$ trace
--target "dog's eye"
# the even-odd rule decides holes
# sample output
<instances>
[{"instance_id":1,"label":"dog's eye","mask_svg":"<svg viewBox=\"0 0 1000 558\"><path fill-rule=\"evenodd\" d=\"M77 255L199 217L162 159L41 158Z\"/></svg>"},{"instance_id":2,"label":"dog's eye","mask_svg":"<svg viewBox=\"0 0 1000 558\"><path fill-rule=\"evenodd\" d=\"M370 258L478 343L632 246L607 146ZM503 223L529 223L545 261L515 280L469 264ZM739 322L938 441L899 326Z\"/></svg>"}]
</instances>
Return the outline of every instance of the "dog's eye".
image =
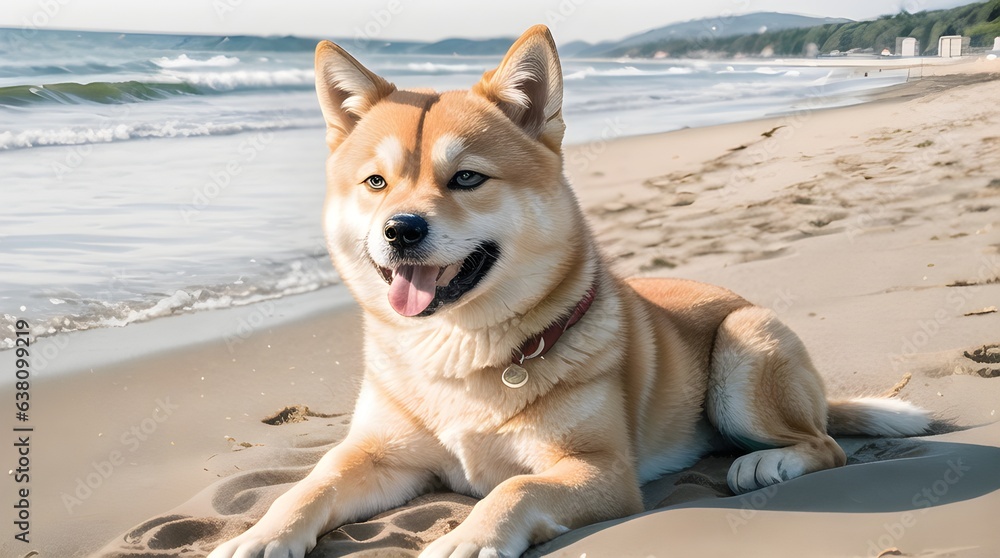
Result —
<instances>
[{"instance_id":1,"label":"dog's eye","mask_svg":"<svg viewBox=\"0 0 1000 558\"><path fill-rule=\"evenodd\" d=\"M451 189L472 189L478 187L490 178L476 171L460 170L451 178L447 186Z\"/></svg>"},{"instance_id":2,"label":"dog's eye","mask_svg":"<svg viewBox=\"0 0 1000 558\"><path fill-rule=\"evenodd\" d=\"M364 181L371 189L376 190L380 190L386 187L387 184L385 179L379 175L372 175Z\"/></svg>"}]
</instances>

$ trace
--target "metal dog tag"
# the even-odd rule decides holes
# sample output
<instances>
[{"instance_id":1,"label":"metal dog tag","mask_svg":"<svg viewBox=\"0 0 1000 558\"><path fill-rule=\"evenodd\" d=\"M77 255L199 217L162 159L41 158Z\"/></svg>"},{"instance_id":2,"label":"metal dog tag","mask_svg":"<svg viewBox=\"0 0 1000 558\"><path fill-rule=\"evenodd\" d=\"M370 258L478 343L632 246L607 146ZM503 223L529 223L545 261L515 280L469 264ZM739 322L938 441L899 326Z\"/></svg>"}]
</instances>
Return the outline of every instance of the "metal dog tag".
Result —
<instances>
[{"instance_id":1,"label":"metal dog tag","mask_svg":"<svg viewBox=\"0 0 1000 558\"><path fill-rule=\"evenodd\" d=\"M511 364L502 372L502 380L505 385L511 388L519 388L526 384L528 380L528 373L524 368L516 364Z\"/></svg>"}]
</instances>

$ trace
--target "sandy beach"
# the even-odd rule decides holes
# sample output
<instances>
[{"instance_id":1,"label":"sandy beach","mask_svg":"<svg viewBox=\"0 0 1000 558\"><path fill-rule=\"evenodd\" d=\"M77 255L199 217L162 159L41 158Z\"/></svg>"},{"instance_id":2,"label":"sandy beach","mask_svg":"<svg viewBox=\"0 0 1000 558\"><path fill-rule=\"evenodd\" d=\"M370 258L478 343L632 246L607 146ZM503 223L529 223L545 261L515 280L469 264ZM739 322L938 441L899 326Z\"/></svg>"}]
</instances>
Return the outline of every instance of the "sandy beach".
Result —
<instances>
[{"instance_id":1,"label":"sandy beach","mask_svg":"<svg viewBox=\"0 0 1000 558\"><path fill-rule=\"evenodd\" d=\"M961 429L912 440L839 439L849 456L849 466L806 476L764 491L734 498L725 485L725 471L736 455L710 455L693 467L645 486L646 514L573 531L528 553L541 556L875 556L895 548L897 556L998 556L1000 547L993 525L1000 502L1000 177L1000 59L922 69L922 77L859 106L801 112L762 120L638 137L620 137L610 126L605 140L569 147L564 166L605 252L622 275L685 277L722 285L775 310L805 341L833 396L892 394L925 407ZM36 350L47 359L32 383L33 413L31 544L0 540L0 555L68 557L203 556L224 537L246 528L346 432L360 377L361 330L358 311L340 286L250 306L176 316L116 329L84 331L39 340ZM437 492L363 523L347 525L323 537L311 556L409 556L465 518L475 499ZM16 501L12 482L2 488L3 502ZM0 399L13 401L12 385L2 385Z\"/></svg>"}]
</instances>

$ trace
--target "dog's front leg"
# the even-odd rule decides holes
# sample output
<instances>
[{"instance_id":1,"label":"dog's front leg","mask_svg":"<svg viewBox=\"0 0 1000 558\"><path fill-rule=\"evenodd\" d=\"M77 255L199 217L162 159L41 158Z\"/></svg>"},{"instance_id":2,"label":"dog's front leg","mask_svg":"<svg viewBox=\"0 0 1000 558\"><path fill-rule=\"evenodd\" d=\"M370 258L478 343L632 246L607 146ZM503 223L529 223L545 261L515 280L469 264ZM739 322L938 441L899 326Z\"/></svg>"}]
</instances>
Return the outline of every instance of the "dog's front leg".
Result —
<instances>
[{"instance_id":1,"label":"dog's front leg","mask_svg":"<svg viewBox=\"0 0 1000 558\"><path fill-rule=\"evenodd\" d=\"M307 476L274 502L263 517L249 530L215 549L208 558L302 557L315 546L320 535L345 523L368 517L406 502L431 487L434 478L430 464L436 462L437 443L395 410L382 405L363 388L360 396L351 431L343 442L328 452Z\"/></svg>"},{"instance_id":2,"label":"dog's front leg","mask_svg":"<svg viewBox=\"0 0 1000 558\"><path fill-rule=\"evenodd\" d=\"M521 555L530 545L546 541L571 529L600 521L642 512L642 505L633 465L622 452L608 451L565 457L552 467L537 475L522 475L511 478L500 484L475 506L466 520L452 531L428 546L420 556L424 558L447 558L494 557L513 558Z\"/></svg>"}]
</instances>

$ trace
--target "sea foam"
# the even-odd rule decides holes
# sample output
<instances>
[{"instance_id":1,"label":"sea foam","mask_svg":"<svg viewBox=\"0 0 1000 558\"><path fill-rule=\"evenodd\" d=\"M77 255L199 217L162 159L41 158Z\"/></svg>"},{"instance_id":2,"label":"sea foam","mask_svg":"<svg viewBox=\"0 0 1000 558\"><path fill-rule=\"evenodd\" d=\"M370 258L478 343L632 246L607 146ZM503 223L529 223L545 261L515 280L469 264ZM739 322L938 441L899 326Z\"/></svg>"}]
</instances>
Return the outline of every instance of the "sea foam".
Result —
<instances>
[{"instance_id":1,"label":"sea foam","mask_svg":"<svg viewBox=\"0 0 1000 558\"><path fill-rule=\"evenodd\" d=\"M231 57L223 55L214 56L205 60L192 59L185 54L181 54L174 58L162 57L149 60L154 64L162 68L177 68L200 67L226 67L238 64L241 60L237 57Z\"/></svg>"},{"instance_id":2,"label":"sea foam","mask_svg":"<svg viewBox=\"0 0 1000 558\"><path fill-rule=\"evenodd\" d=\"M174 120L146 123L113 124L101 127L88 128L84 127L70 127L50 129L28 129L15 132L9 131L0 132L0 151L12 150L45 146L94 144L152 138L178 138L229 135L247 132L313 127L322 125L311 119L302 121L290 120L268 120L256 122L219 123L205 122L189 122Z\"/></svg>"},{"instance_id":3,"label":"sea foam","mask_svg":"<svg viewBox=\"0 0 1000 558\"><path fill-rule=\"evenodd\" d=\"M584 79L588 77L629 77L652 76L687 75L695 72L695 68L674 66L665 69L649 70L640 69L632 66L623 66L625 67L599 70L593 67L588 67L582 70L570 73L564 76L564 80L575 80Z\"/></svg>"},{"instance_id":4,"label":"sea foam","mask_svg":"<svg viewBox=\"0 0 1000 558\"><path fill-rule=\"evenodd\" d=\"M315 82L315 75L312 69L289 69L276 71L254 70L245 70L225 72L183 72L170 70L164 71L164 75L179 82L199 87L207 88L218 91L230 91L239 89L284 87L295 86L312 86Z\"/></svg>"}]
</instances>

